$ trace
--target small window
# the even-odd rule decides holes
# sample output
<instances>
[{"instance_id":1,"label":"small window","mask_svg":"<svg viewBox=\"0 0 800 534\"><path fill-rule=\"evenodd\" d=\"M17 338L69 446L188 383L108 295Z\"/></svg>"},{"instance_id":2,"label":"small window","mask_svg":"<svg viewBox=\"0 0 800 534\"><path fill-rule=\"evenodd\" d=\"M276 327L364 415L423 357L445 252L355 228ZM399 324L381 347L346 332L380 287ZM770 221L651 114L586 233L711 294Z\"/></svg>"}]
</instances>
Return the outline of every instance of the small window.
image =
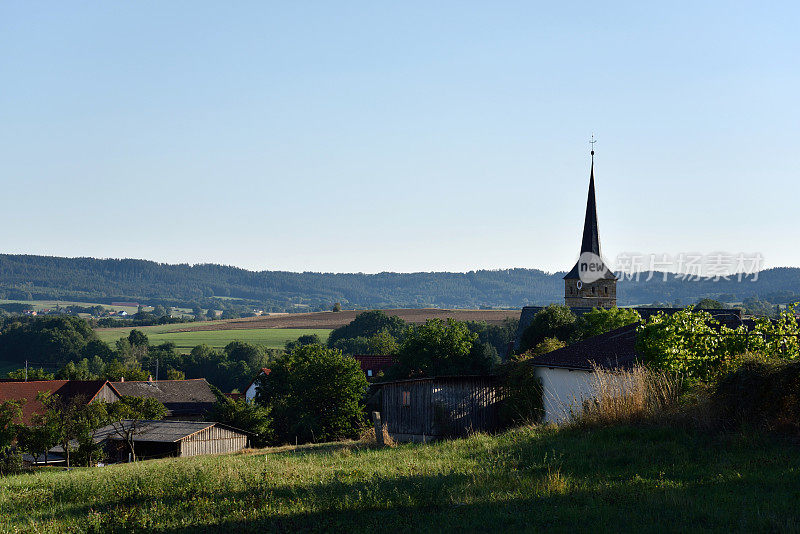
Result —
<instances>
[{"instance_id":1,"label":"small window","mask_svg":"<svg viewBox=\"0 0 800 534\"><path fill-rule=\"evenodd\" d=\"M372 377L373 376L373 372L370 368L368 371L367 369L367 375L368 377Z\"/></svg>"},{"instance_id":2,"label":"small window","mask_svg":"<svg viewBox=\"0 0 800 534\"><path fill-rule=\"evenodd\" d=\"M410 391L403 391L402 394L402 405L405 406L410 406Z\"/></svg>"},{"instance_id":3,"label":"small window","mask_svg":"<svg viewBox=\"0 0 800 534\"><path fill-rule=\"evenodd\" d=\"M596 294L596 287L592 287L592 294Z\"/></svg>"},{"instance_id":4,"label":"small window","mask_svg":"<svg viewBox=\"0 0 800 534\"><path fill-rule=\"evenodd\" d=\"M607 285L604 289L605 293L605 295L608 295L608 289Z\"/></svg>"}]
</instances>

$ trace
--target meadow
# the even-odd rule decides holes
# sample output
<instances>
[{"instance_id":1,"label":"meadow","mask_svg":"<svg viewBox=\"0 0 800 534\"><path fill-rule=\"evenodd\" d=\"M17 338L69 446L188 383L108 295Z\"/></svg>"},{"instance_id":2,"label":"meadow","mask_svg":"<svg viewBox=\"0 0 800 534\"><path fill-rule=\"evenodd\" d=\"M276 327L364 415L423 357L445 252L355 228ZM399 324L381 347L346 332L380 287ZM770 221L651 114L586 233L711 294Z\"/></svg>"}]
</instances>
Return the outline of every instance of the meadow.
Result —
<instances>
[{"instance_id":1,"label":"meadow","mask_svg":"<svg viewBox=\"0 0 800 534\"><path fill-rule=\"evenodd\" d=\"M262 328L244 329L176 331L187 325L177 324L162 325L134 328L145 333L148 337L151 344L158 344L166 342L173 342L179 352L187 353L197 345L205 344L220 349L232 341L241 341L264 346L268 348L283 348L286 342L295 340L302 335L313 334L319 336L322 341L326 341L331 329L274 329ZM96 330L98 337L103 341L112 345L119 339L127 336L132 328L100 329ZM190 323L194 327L206 323Z\"/></svg>"},{"instance_id":2,"label":"meadow","mask_svg":"<svg viewBox=\"0 0 800 534\"><path fill-rule=\"evenodd\" d=\"M363 531L547 531L701 532L799 531L800 523L800 446L767 435L709 434L674 428L616 426L591 430L542 428L522 428L494 436L478 434L465 439L422 445L404 445L391 449L374 449L354 442L256 451L231 455L145 461L135 464L18 475L0 479L0 532L130 531L143 530L167 532Z\"/></svg>"}]
</instances>

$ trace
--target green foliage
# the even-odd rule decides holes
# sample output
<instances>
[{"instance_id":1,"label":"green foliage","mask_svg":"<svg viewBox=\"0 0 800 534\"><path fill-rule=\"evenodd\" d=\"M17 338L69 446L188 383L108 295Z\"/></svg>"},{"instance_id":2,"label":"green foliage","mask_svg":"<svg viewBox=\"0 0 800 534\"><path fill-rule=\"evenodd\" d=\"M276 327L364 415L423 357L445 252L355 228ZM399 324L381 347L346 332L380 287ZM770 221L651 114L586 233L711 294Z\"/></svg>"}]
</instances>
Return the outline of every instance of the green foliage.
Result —
<instances>
[{"instance_id":1,"label":"green foliage","mask_svg":"<svg viewBox=\"0 0 800 534\"><path fill-rule=\"evenodd\" d=\"M12 454L12 445L17 436L18 431L17 422L22 413L21 403L16 401L4 401L0 403L0 475L5 474L8 470L9 464Z\"/></svg>"},{"instance_id":2,"label":"green foliage","mask_svg":"<svg viewBox=\"0 0 800 534\"><path fill-rule=\"evenodd\" d=\"M67 398L47 392L42 392L37 395L37 400L43 405L45 410L44 414L33 416L33 425L47 428L42 433L55 439L55 442L61 446L64 452L67 467L70 466L72 446L72 440L83 438L93 430L102 424L106 417L106 405L94 403L87 404L89 399L80 395Z\"/></svg>"},{"instance_id":3,"label":"green foliage","mask_svg":"<svg viewBox=\"0 0 800 534\"><path fill-rule=\"evenodd\" d=\"M144 421L162 419L167 413L165 406L154 398L124 396L119 400L105 405L101 405L105 412L103 420L112 426L115 432L126 444L133 460L136 460L134 437Z\"/></svg>"},{"instance_id":4,"label":"green foliage","mask_svg":"<svg viewBox=\"0 0 800 534\"><path fill-rule=\"evenodd\" d=\"M52 317L17 317L5 319L0 330L0 360L22 364L33 355L40 361L61 364L86 356L86 349L90 342L97 339L95 334L86 321L78 317L66 316L54 316Z\"/></svg>"},{"instance_id":5,"label":"green foliage","mask_svg":"<svg viewBox=\"0 0 800 534\"><path fill-rule=\"evenodd\" d=\"M532 348L529 352L530 355L534 356L548 353L557 350L566 346L566 343L556 338L545 338Z\"/></svg>"},{"instance_id":6,"label":"green foliage","mask_svg":"<svg viewBox=\"0 0 800 534\"><path fill-rule=\"evenodd\" d=\"M342 309L340 301L333 304L332 311L335 312L340 312Z\"/></svg>"},{"instance_id":7,"label":"green foliage","mask_svg":"<svg viewBox=\"0 0 800 534\"><path fill-rule=\"evenodd\" d=\"M369 337L360 336L352 338L345 338L339 339L334 343L332 348L340 350L345 354L350 355L393 355L397 353L399 349L399 344L396 338L386 328L381 330L377 333Z\"/></svg>"},{"instance_id":8,"label":"green foliage","mask_svg":"<svg viewBox=\"0 0 800 534\"><path fill-rule=\"evenodd\" d=\"M454 375L463 374L487 374L499 361L496 351L488 344L480 342L478 335L470 331L466 323L453 320L429 319L425 324L409 326L403 338L398 355L398 363L386 374L392 378L404 378L418 376Z\"/></svg>"},{"instance_id":9,"label":"green foliage","mask_svg":"<svg viewBox=\"0 0 800 534\"><path fill-rule=\"evenodd\" d=\"M271 374L258 378L257 403L271 407L275 423L276 439L285 442L292 442L296 439L302 442L331 440L357 436L362 425L362 400L368 385L360 366L354 359L343 355L340 351L317 345L309 345L298 348L271 363Z\"/></svg>"},{"instance_id":10,"label":"green foliage","mask_svg":"<svg viewBox=\"0 0 800 534\"><path fill-rule=\"evenodd\" d=\"M29 368L27 370L27 380L51 380L55 379L55 374L48 372L41 368ZM6 377L7 379L22 380L26 379L26 370L22 368L7 372Z\"/></svg>"},{"instance_id":11,"label":"green foliage","mask_svg":"<svg viewBox=\"0 0 800 534\"><path fill-rule=\"evenodd\" d=\"M534 424L540 422L544 415L543 392L541 380L536 374L536 367L517 361L513 361L500 366L498 373L500 382L503 388L505 399L501 404L499 416L502 424L507 425Z\"/></svg>"},{"instance_id":12,"label":"green foliage","mask_svg":"<svg viewBox=\"0 0 800 534\"><path fill-rule=\"evenodd\" d=\"M142 346L148 346L149 342L148 338L145 333L136 329L130 331L128 337L128 341L130 345L135 347Z\"/></svg>"},{"instance_id":13,"label":"green foliage","mask_svg":"<svg viewBox=\"0 0 800 534\"><path fill-rule=\"evenodd\" d=\"M725 309L730 307L717 300L709 298L703 298L697 302L697 304L693 307L696 309Z\"/></svg>"},{"instance_id":14,"label":"green foliage","mask_svg":"<svg viewBox=\"0 0 800 534\"><path fill-rule=\"evenodd\" d=\"M519 352L525 352L539 343L546 338L556 338L567 343L573 337L576 327L577 318L568 306L551 304L538 312L533 318L531 322L525 329L521 337L520 343Z\"/></svg>"},{"instance_id":15,"label":"green foliage","mask_svg":"<svg viewBox=\"0 0 800 534\"><path fill-rule=\"evenodd\" d=\"M56 429L51 425L20 425L17 438L17 445L22 451L31 455L37 462L42 459L46 459L47 451L58 444L58 435Z\"/></svg>"},{"instance_id":16,"label":"green foliage","mask_svg":"<svg viewBox=\"0 0 800 534\"><path fill-rule=\"evenodd\" d=\"M757 318L755 326L749 333L743 325L733 329L723 325L709 314L689 308L670 315L658 314L640 326L637 332L637 352L643 356L645 362L658 368L675 372L689 379L708 380L718 378L736 362L737 355L754 351L763 353L766 357L793 360L798 358L798 325L791 311L783 311L777 320Z\"/></svg>"},{"instance_id":17,"label":"green foliage","mask_svg":"<svg viewBox=\"0 0 800 534\"><path fill-rule=\"evenodd\" d=\"M321 342L320 338L315 334L307 334L299 337L295 340L290 340L285 343L285 350L289 352L305 345L320 344Z\"/></svg>"},{"instance_id":18,"label":"green foliage","mask_svg":"<svg viewBox=\"0 0 800 534\"><path fill-rule=\"evenodd\" d=\"M722 377L714 389L712 397L712 409L714 420L730 430L737 429L742 427L784 433L800 437L800 362L760 361L752 359L744 362L735 370Z\"/></svg>"},{"instance_id":19,"label":"green foliage","mask_svg":"<svg viewBox=\"0 0 800 534\"><path fill-rule=\"evenodd\" d=\"M578 318L574 335L574 341L582 340L608 332L627 325L636 323L641 321L641 317L635 309L631 308L622 308L615 307L608 309L596 308Z\"/></svg>"},{"instance_id":20,"label":"green foliage","mask_svg":"<svg viewBox=\"0 0 800 534\"><path fill-rule=\"evenodd\" d=\"M218 398L210 415L210 419L252 433L250 438L252 446L261 447L273 441L274 437L272 416L270 408L254 402L243 399L234 400L218 393Z\"/></svg>"},{"instance_id":21,"label":"green foliage","mask_svg":"<svg viewBox=\"0 0 800 534\"><path fill-rule=\"evenodd\" d=\"M359 313L351 323L333 330L330 334L327 342L329 347L334 347L336 342L341 339L347 339L361 337L369 338L385 329L390 335L396 339L400 338L405 328L405 321L396 316L387 316L382 310L372 310Z\"/></svg>"},{"instance_id":22,"label":"green foliage","mask_svg":"<svg viewBox=\"0 0 800 534\"><path fill-rule=\"evenodd\" d=\"M478 334L480 342L490 344L501 358L505 358L509 350L509 345L514 342L516 336L519 320L517 319L505 318L501 324L497 325L491 325L485 322L481 322L471 321L467 322L468 328L473 332Z\"/></svg>"}]
</instances>

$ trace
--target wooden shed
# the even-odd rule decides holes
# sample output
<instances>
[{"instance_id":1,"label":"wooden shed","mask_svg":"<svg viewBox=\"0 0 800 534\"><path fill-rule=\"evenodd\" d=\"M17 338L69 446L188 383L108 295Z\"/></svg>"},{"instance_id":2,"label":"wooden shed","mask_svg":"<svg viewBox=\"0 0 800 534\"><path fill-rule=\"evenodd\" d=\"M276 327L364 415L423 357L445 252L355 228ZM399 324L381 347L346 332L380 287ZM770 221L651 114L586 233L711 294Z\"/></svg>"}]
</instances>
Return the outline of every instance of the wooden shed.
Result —
<instances>
[{"instance_id":1,"label":"wooden shed","mask_svg":"<svg viewBox=\"0 0 800 534\"><path fill-rule=\"evenodd\" d=\"M142 459L169 456L182 457L233 452L246 448L248 444L248 434L244 431L215 422L159 420L138 422L134 439L134 445L137 457ZM96 442L105 442L112 460L123 461L127 460L127 450L123 437L114 426L110 425L95 431L94 438Z\"/></svg>"},{"instance_id":2,"label":"wooden shed","mask_svg":"<svg viewBox=\"0 0 800 534\"><path fill-rule=\"evenodd\" d=\"M503 396L495 376L442 376L381 383L381 418L391 436L400 441L417 441L462 436L472 431L493 431L499 427L498 408Z\"/></svg>"}]
</instances>

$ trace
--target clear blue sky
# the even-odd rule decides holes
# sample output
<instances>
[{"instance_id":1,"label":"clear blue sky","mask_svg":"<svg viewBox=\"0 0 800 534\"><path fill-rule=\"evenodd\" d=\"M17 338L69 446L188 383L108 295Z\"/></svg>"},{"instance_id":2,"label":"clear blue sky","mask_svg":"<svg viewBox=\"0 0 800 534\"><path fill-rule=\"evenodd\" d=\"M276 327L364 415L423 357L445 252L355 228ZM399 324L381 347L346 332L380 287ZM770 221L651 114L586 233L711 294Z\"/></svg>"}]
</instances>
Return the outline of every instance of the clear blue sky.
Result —
<instances>
[{"instance_id":1,"label":"clear blue sky","mask_svg":"<svg viewBox=\"0 0 800 534\"><path fill-rule=\"evenodd\" d=\"M0 118L1 252L77 256L145 258L169 262L214 262L250 268L350 272L457 270L515 267L567 270L578 256L589 168L588 138L597 134L596 178L602 243L607 258L622 252L761 252L768 266L800 265L797 231L800 129L800 11L796 3L548 2L193 2L3 2L0 6Z\"/></svg>"}]
</instances>

